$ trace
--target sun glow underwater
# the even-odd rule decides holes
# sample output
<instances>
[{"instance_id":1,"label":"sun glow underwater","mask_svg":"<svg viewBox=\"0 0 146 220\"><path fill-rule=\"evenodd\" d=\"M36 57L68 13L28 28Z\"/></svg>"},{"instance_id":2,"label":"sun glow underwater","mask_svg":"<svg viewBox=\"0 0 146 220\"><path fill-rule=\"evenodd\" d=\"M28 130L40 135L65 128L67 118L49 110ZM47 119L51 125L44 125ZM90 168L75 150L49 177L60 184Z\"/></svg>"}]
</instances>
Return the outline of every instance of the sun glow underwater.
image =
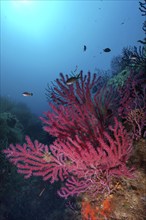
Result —
<instances>
[{"instance_id":1,"label":"sun glow underwater","mask_svg":"<svg viewBox=\"0 0 146 220\"><path fill-rule=\"evenodd\" d=\"M46 26L47 26L47 30L52 30L54 24L57 17L58 11L60 7L56 4L56 1L47 1L27 0L9 0L11 1L6 1L2 2L2 5L4 16L7 17L7 21L9 22L10 26L14 28L14 30L18 31L21 33L31 36L36 37L40 37L44 34L46 30Z\"/></svg>"},{"instance_id":2,"label":"sun glow underwater","mask_svg":"<svg viewBox=\"0 0 146 220\"><path fill-rule=\"evenodd\" d=\"M30 5L36 1L28 0L13 0L10 2L13 2L11 3L17 7L18 5L18 7L21 6L26 5Z\"/></svg>"}]
</instances>

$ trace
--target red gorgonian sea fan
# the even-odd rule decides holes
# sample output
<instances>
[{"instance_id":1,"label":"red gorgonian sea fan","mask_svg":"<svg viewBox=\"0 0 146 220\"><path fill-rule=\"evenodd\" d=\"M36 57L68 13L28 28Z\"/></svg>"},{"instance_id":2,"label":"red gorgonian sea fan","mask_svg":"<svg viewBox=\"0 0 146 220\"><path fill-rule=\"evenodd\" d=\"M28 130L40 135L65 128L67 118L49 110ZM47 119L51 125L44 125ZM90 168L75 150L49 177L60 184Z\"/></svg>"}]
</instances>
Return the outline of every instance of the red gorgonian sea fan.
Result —
<instances>
[{"instance_id":1,"label":"red gorgonian sea fan","mask_svg":"<svg viewBox=\"0 0 146 220\"><path fill-rule=\"evenodd\" d=\"M126 83L125 84L122 89L119 90L120 98L120 104L118 109L119 115L125 122L125 124L127 124L132 127L131 128L131 132L133 140L134 139L138 139L141 137L145 137L146 135L145 129L146 127L146 89L145 70L143 69L135 71L131 71Z\"/></svg>"},{"instance_id":2,"label":"red gorgonian sea fan","mask_svg":"<svg viewBox=\"0 0 146 220\"><path fill-rule=\"evenodd\" d=\"M59 196L66 198L69 196L78 195L85 192L93 196L106 191L110 192L112 189L112 178L114 177L118 178L124 176L129 177L133 176L132 168L127 168L126 163L131 153L132 147L132 140L130 140L125 129L115 116L117 111L117 101L116 96L112 87L108 87L105 83L102 87L100 84L100 79L94 74L92 78L90 73L84 77L81 71L81 77L74 84L69 86L65 83L68 76L65 78L63 74L60 75L61 78L56 80L56 85L50 90L50 94L53 101L50 105L52 109L45 114L45 118L41 118L44 124L44 130L57 138L54 143L49 146L41 144L37 140L33 143L27 135L26 139L26 143L22 146L17 143L15 147L12 143L4 152L9 160L17 166L19 173L24 174L25 179L34 176L42 176L44 180L48 180L52 183L59 181L63 182L63 185L58 192ZM92 93L93 87L99 85L96 92Z\"/></svg>"},{"instance_id":3,"label":"red gorgonian sea fan","mask_svg":"<svg viewBox=\"0 0 146 220\"><path fill-rule=\"evenodd\" d=\"M128 137L126 131L120 122L119 123L115 117L115 126L109 126L109 133L103 131L103 138L97 138L97 145L96 150L90 141L85 141L81 140L78 136L75 136L74 140L69 137L66 138L66 141L57 139L52 145L48 146L42 144L37 141L32 142L28 136L26 138L26 143L21 146L18 144L15 146L11 144L8 149L4 150L4 152L9 160L18 167L18 173L24 174L25 179L31 176L42 176L44 180L48 180L52 183L59 180L64 182L64 186L57 192L62 197L66 198L69 196L78 195L81 193L86 192L94 196L101 192L108 190L110 193L111 187L110 189L111 178L115 176L115 177L119 177L123 176L132 177L132 169L128 169L126 166L126 162L131 154L132 144Z\"/></svg>"},{"instance_id":4,"label":"red gorgonian sea fan","mask_svg":"<svg viewBox=\"0 0 146 220\"><path fill-rule=\"evenodd\" d=\"M56 79L56 84L53 84L53 87L48 89L48 96L54 101L49 104L52 110L45 113L45 117L40 119L44 122L44 130L48 132L53 136L55 136L58 138L64 138L68 137L74 138L75 135L77 135L81 138L94 140L94 137L102 135L103 132L113 120L113 115L116 116L117 112L117 104L118 102L116 94L112 86L108 86L102 82L101 77L97 77L95 73L92 77L89 71L87 75L83 76L82 70L80 74L80 79L73 84L68 86L66 83L68 76L65 77L63 74L60 74L60 79ZM98 88L94 94L92 92L96 86ZM96 131L98 126L98 132Z\"/></svg>"}]
</instances>

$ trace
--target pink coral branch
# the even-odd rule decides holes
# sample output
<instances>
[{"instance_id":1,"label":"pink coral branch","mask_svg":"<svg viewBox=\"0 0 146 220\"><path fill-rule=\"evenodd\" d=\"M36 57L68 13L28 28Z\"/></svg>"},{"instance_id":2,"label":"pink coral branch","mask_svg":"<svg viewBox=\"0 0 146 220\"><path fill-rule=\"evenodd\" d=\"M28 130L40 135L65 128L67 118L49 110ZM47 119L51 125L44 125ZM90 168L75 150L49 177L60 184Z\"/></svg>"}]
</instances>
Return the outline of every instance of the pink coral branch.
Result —
<instances>
[{"instance_id":1,"label":"pink coral branch","mask_svg":"<svg viewBox=\"0 0 146 220\"><path fill-rule=\"evenodd\" d=\"M80 79L75 82L74 85L67 85L66 82L69 77L68 75L64 76L61 72L60 75L60 79L58 79L57 78L55 86L53 83L53 88L48 90L47 90L51 97L54 103L60 104L65 105L63 104L68 104L70 105L75 103L82 104L84 103L86 99L90 97L93 87L99 83L101 77L97 77L97 76L95 73L92 78L90 72L88 72L88 75L83 76L83 72L81 70L80 75Z\"/></svg>"},{"instance_id":2,"label":"pink coral branch","mask_svg":"<svg viewBox=\"0 0 146 220\"><path fill-rule=\"evenodd\" d=\"M18 172L25 175L25 178L28 178L33 175L36 176L42 176L44 180L48 180L52 183L59 180L64 181L65 185L58 191L59 195L65 198L72 195L77 195L83 192L87 192L96 194L110 188L109 187L109 183L112 176L125 176L132 177L132 171L126 167L126 162L130 155L132 149L131 147L131 143L125 130L121 124L115 117L115 123L114 127L110 126L110 134L105 131L103 133L103 138L97 137L94 146L91 140L83 141L80 137L76 135L74 139L67 137L66 141L57 139L52 145L48 146L42 144L37 141L32 142L29 137L26 137L26 143L21 146L17 144L16 146L12 145L6 150L3 151L7 156L7 158L17 166Z\"/></svg>"},{"instance_id":3,"label":"pink coral branch","mask_svg":"<svg viewBox=\"0 0 146 220\"><path fill-rule=\"evenodd\" d=\"M27 135L26 137L26 143L21 146L18 143L16 146L12 145L7 149L4 152L9 160L16 165L18 169L18 173L24 174L24 178L28 178L33 175L36 176L42 176L44 180L46 180L50 179L51 184L52 183L57 180L58 180L58 176L59 174L59 178L63 181L64 177L67 173L65 167L64 162L61 155L54 155L53 157L49 151L48 146L42 144L37 141L34 142L34 145L33 143Z\"/></svg>"}]
</instances>

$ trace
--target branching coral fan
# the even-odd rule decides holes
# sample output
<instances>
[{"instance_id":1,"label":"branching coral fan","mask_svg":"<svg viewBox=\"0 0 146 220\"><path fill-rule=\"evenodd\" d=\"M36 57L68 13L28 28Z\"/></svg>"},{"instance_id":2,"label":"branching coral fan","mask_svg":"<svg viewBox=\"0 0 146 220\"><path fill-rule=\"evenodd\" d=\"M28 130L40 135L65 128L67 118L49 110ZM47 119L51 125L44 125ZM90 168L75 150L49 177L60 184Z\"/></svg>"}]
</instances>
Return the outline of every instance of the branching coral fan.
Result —
<instances>
[{"instance_id":1,"label":"branching coral fan","mask_svg":"<svg viewBox=\"0 0 146 220\"><path fill-rule=\"evenodd\" d=\"M132 128L132 138L137 139L141 137L145 137L145 133L146 119L146 87L145 74L145 70L141 69L140 71L131 71L126 83L123 87L119 89L120 99L120 105L118 109L119 115L121 118L125 120L125 123L129 124Z\"/></svg>"},{"instance_id":2,"label":"branching coral fan","mask_svg":"<svg viewBox=\"0 0 146 220\"><path fill-rule=\"evenodd\" d=\"M93 196L106 191L110 192L110 185L112 177L119 177L123 176L132 177L132 169L127 168L126 163L130 155L132 148L132 143L125 129L115 116L117 109L117 100L114 94L113 88L105 85L103 87L99 86L95 94L92 94L92 89L99 83L100 79L94 74L92 79L90 72L87 76L83 76L81 71L81 78L73 85L67 86L65 81L69 78L61 74L61 79L56 80L56 85L49 92L53 102L51 105L52 111L46 113L46 117L42 118L44 125L44 129L52 135L57 137L53 144L49 146L41 144L37 140L33 143L27 135L26 139L26 143L21 146L18 143L16 146L12 145L7 149L4 152L9 160L17 166L19 173L24 174L25 178L28 178L33 175L36 176L42 176L44 180L48 180L52 183L59 180L63 182L64 184L58 192L60 196L65 198L85 192Z\"/></svg>"},{"instance_id":3,"label":"branching coral fan","mask_svg":"<svg viewBox=\"0 0 146 220\"><path fill-rule=\"evenodd\" d=\"M126 166L126 162L128 158L131 151L131 144L127 136L126 132L121 124L115 119L115 128L111 127L109 128L113 135L110 135L106 132L104 132L104 139L100 138L97 139L98 146L96 150L89 141L84 143L77 136L74 141L68 137L66 141L67 142L56 140L53 145L46 146L35 141L33 144L28 136L26 139L27 143L22 146L18 145L10 145L9 149L4 151L9 159L18 167L18 172L24 174L26 179L32 175L37 176L42 176L46 180L50 179L51 183L58 180L65 181L65 186L58 192L60 196L66 198L70 195L77 195L83 192L87 191L90 193L95 194L109 189L109 184L112 176L122 176L122 175L130 177L131 173Z\"/></svg>"}]
</instances>

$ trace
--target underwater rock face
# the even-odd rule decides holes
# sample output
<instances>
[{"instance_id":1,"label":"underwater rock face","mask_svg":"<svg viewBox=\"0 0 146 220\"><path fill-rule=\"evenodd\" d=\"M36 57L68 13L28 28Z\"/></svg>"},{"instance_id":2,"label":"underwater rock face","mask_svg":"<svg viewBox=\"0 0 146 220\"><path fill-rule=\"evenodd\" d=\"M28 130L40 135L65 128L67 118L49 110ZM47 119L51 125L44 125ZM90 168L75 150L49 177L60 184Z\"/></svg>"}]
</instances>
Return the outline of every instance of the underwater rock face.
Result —
<instances>
[{"instance_id":1,"label":"underwater rock face","mask_svg":"<svg viewBox=\"0 0 146 220\"><path fill-rule=\"evenodd\" d=\"M23 127L22 125L15 116L16 115L14 115L9 112L4 112L0 114L0 140L2 140L9 144L13 142L22 142L23 136Z\"/></svg>"},{"instance_id":2,"label":"underwater rock face","mask_svg":"<svg viewBox=\"0 0 146 220\"><path fill-rule=\"evenodd\" d=\"M7 125L12 128L14 128L17 122L16 118L10 117L8 117L7 121Z\"/></svg>"}]
</instances>

